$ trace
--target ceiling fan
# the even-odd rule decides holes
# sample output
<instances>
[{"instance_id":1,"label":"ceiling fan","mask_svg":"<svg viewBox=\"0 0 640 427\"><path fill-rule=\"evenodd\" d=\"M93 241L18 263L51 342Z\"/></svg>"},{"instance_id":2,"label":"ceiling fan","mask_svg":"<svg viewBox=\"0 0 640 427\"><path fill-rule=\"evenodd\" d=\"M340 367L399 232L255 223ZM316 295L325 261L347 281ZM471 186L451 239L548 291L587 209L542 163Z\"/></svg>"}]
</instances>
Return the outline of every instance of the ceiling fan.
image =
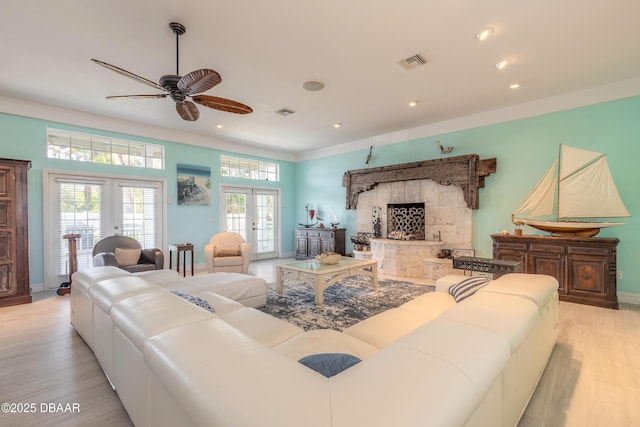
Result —
<instances>
[{"instance_id":1,"label":"ceiling fan","mask_svg":"<svg viewBox=\"0 0 640 427\"><path fill-rule=\"evenodd\" d=\"M107 96L107 99L135 99L164 98L168 96L175 102L176 110L182 119L193 122L199 118L199 110L193 102L210 108L232 113L241 114L251 113L253 109L246 105L236 101L208 95L200 95L200 93L207 91L221 82L221 75L212 69L201 69L193 71L183 76L179 76L179 36L185 33L185 25L173 22L168 25L176 37L176 75L167 74L161 77L157 83L113 65L93 58L93 62L113 71L164 92L159 94ZM191 98L192 102L186 99Z\"/></svg>"}]
</instances>

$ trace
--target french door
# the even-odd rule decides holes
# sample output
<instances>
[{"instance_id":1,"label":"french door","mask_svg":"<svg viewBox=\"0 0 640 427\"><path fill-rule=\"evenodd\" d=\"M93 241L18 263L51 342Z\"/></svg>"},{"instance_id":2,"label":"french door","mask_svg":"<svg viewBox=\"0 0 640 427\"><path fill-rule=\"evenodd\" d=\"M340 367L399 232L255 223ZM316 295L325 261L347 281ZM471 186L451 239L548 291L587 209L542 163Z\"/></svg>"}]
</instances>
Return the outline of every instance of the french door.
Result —
<instances>
[{"instance_id":1,"label":"french door","mask_svg":"<svg viewBox=\"0 0 640 427\"><path fill-rule=\"evenodd\" d=\"M62 237L67 234L80 234L76 241L78 262L77 267L81 270L92 267L92 249L96 242L109 235L124 235L132 237L139 241L143 248L162 248L166 247L164 235L165 224L164 199L165 195L164 181L115 178L111 177L46 172L45 180L47 187L45 192L44 211L49 213L45 222L45 268L44 289L55 289L63 282L68 280L69 269L68 241Z\"/></svg>"},{"instance_id":2,"label":"french door","mask_svg":"<svg viewBox=\"0 0 640 427\"><path fill-rule=\"evenodd\" d=\"M221 230L237 232L243 236L246 242L251 245L251 258L255 260L260 259L277 258L279 250L279 190L270 189L235 187L222 186L221 191Z\"/></svg>"}]
</instances>

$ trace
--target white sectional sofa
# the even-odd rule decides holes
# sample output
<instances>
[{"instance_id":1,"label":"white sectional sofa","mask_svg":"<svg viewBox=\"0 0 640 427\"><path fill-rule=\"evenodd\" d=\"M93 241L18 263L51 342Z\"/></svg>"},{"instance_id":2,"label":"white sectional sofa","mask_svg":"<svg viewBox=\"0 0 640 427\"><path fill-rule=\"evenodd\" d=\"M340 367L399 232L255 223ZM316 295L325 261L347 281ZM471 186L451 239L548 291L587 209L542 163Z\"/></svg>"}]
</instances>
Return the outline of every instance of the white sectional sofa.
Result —
<instances>
[{"instance_id":1,"label":"white sectional sofa","mask_svg":"<svg viewBox=\"0 0 640 427\"><path fill-rule=\"evenodd\" d=\"M101 267L73 275L71 322L91 347L136 426L213 426L228 427L278 426L368 427L373 426L512 426L516 425L549 359L557 337L558 283L554 278L542 275L510 274L499 278L458 304L446 289L460 277L440 280L436 292L425 294L399 307L363 321L342 332L326 330L306 331L205 288L206 275L192 283L169 273L134 275ZM362 361L329 378L298 362L305 355L343 353L358 357ZM216 310L213 314L168 291L173 289L198 295Z\"/></svg>"}]
</instances>

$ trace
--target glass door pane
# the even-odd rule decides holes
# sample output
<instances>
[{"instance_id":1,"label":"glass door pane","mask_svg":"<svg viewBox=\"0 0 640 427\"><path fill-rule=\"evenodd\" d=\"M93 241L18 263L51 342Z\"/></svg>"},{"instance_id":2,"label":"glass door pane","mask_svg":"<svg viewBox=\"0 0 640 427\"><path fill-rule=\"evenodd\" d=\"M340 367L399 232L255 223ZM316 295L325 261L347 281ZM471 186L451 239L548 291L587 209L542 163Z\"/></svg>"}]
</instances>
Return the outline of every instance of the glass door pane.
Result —
<instances>
[{"instance_id":1,"label":"glass door pane","mask_svg":"<svg viewBox=\"0 0 640 427\"><path fill-rule=\"evenodd\" d=\"M224 231L240 233L247 242L250 242L247 234L248 208L248 192L243 192L239 190L232 189L224 191L225 203L225 218Z\"/></svg>"},{"instance_id":2,"label":"glass door pane","mask_svg":"<svg viewBox=\"0 0 640 427\"><path fill-rule=\"evenodd\" d=\"M75 240L78 256L78 270L86 269L93 266L93 257L91 253L95 243L103 237L104 231L104 203L105 187L104 183L94 183L66 182L62 181L57 183L58 205L58 230L56 238L59 250L56 266L56 276L61 282L68 280L69 268L69 259L68 255L69 243L63 236L70 234L77 234L81 236Z\"/></svg>"},{"instance_id":3,"label":"glass door pane","mask_svg":"<svg viewBox=\"0 0 640 427\"><path fill-rule=\"evenodd\" d=\"M161 196L160 188L152 183L145 184L119 181L118 183L120 199L118 205L120 209L116 217L119 218L119 224L120 230L118 234L122 234L133 238L140 242L143 248L162 248L162 241L158 239L161 237L162 221Z\"/></svg>"},{"instance_id":4,"label":"glass door pane","mask_svg":"<svg viewBox=\"0 0 640 427\"><path fill-rule=\"evenodd\" d=\"M277 257L276 239L277 209L277 192L264 190L254 190L253 198L255 209L255 221L252 225L255 245L254 258L259 259L273 258Z\"/></svg>"}]
</instances>

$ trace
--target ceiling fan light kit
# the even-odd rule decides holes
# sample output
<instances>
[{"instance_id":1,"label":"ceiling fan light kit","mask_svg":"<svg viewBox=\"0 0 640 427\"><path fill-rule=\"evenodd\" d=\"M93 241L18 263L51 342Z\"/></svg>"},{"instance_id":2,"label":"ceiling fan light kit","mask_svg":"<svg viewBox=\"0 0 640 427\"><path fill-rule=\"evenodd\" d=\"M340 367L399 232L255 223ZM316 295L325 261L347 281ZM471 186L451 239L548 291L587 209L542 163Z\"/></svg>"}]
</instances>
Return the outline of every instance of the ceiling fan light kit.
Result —
<instances>
[{"instance_id":1,"label":"ceiling fan light kit","mask_svg":"<svg viewBox=\"0 0 640 427\"><path fill-rule=\"evenodd\" d=\"M220 74L210 69L201 69L193 71L183 76L179 76L179 36L186 32L186 28L180 23L173 22L168 25L176 37L176 74L163 75L157 83L116 66L93 58L93 62L106 68L144 84L165 92L160 94L138 95L126 95L108 96L107 99L137 99L164 98L168 96L175 102L177 112L181 118L187 121L196 121L199 117L199 111L194 102L206 107L222 111L238 114L247 114L253 112L252 108L239 102L223 98L200 94L219 84L222 80ZM186 98L191 98L192 102Z\"/></svg>"}]
</instances>

